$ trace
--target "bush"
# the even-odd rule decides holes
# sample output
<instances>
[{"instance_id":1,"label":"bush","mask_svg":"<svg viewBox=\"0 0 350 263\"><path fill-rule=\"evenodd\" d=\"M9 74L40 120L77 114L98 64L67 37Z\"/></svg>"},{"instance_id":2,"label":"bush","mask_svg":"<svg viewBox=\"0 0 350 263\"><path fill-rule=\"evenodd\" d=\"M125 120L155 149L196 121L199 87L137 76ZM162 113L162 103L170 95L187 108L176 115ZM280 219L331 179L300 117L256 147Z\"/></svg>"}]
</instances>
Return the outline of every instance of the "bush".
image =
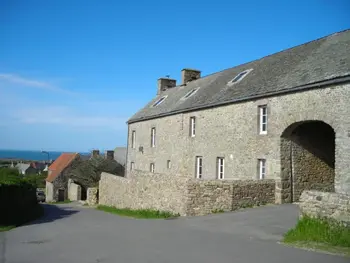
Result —
<instances>
[{"instance_id":1,"label":"bush","mask_svg":"<svg viewBox=\"0 0 350 263\"><path fill-rule=\"evenodd\" d=\"M17 170L6 168L2 168L0 171L0 208L1 214L0 221L0 225L13 225L17 226L27 222L36 218L41 214L41 208L37 201L36 194L36 186L28 182L21 176L19 174Z\"/></svg>"}]
</instances>

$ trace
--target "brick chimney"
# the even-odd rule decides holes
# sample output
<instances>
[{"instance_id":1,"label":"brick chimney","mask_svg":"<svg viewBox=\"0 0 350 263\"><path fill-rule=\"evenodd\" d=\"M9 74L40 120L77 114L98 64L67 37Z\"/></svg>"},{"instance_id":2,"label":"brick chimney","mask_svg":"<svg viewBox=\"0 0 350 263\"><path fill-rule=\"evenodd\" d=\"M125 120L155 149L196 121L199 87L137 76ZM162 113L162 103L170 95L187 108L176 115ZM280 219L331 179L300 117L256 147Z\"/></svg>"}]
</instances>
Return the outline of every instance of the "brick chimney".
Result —
<instances>
[{"instance_id":1,"label":"brick chimney","mask_svg":"<svg viewBox=\"0 0 350 263\"><path fill-rule=\"evenodd\" d=\"M92 150L92 157L98 157L100 153L99 150Z\"/></svg>"},{"instance_id":2,"label":"brick chimney","mask_svg":"<svg viewBox=\"0 0 350 263\"><path fill-rule=\"evenodd\" d=\"M176 87L176 81L175 79L165 78L159 78L158 81L158 86L157 95L161 94L164 91L170 88Z\"/></svg>"},{"instance_id":3,"label":"brick chimney","mask_svg":"<svg viewBox=\"0 0 350 263\"><path fill-rule=\"evenodd\" d=\"M114 151L112 150L109 150L105 151L105 159L109 160L113 160L114 158Z\"/></svg>"},{"instance_id":4,"label":"brick chimney","mask_svg":"<svg viewBox=\"0 0 350 263\"><path fill-rule=\"evenodd\" d=\"M199 79L201 76L201 71L193 69L182 69L181 73L182 77L182 85L187 83L193 80Z\"/></svg>"}]
</instances>

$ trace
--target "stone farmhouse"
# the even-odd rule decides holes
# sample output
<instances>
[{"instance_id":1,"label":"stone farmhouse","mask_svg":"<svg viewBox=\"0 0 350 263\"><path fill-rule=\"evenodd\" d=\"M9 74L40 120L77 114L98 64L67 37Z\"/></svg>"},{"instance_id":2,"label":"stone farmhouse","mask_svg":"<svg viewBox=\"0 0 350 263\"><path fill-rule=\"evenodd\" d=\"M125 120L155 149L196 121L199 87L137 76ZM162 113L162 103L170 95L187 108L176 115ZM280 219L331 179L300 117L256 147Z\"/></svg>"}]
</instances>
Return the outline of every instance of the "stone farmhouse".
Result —
<instances>
[{"instance_id":1,"label":"stone farmhouse","mask_svg":"<svg viewBox=\"0 0 350 263\"><path fill-rule=\"evenodd\" d=\"M298 202L304 190L312 190L350 195L350 30L346 30L235 67L202 77L200 70L186 69L181 70L181 83L177 84L176 79L164 78L158 79L157 95L142 109L128 120L127 178L118 179L118 184L128 185L124 180L144 180L139 176L159 176L168 182L175 184L181 178L187 182L186 190L177 197L186 195L186 208L177 209L179 202L165 207L183 214L198 214L210 212L204 203L199 204L194 198L204 198L206 203L213 203L210 209L215 208L231 209L217 204L235 196L235 186L247 183L260 186L247 196L243 194L241 198L257 200L262 196L254 196L254 192L270 190L273 184L273 203ZM122 203L111 197L101 197L104 203L132 207L133 204ZM208 192L218 192L219 187L211 187L207 185L222 185L220 194L206 198ZM150 206L161 207L154 199L152 205L143 202L142 207ZM108 190L103 181L100 185L107 195ZM189 209L196 202L200 207ZM192 209L205 210L207 212L197 212ZM231 191L226 199L222 196ZM107 181L107 175L103 175L102 179ZM270 186L266 188L265 182L269 182ZM143 182L143 192L147 188ZM164 189L158 185L156 190ZM167 201L171 202L168 192ZM119 187L115 181L115 190ZM266 201L271 202L270 196ZM192 182L190 188L187 183ZM123 189L123 196L127 194Z\"/></svg>"},{"instance_id":2,"label":"stone farmhouse","mask_svg":"<svg viewBox=\"0 0 350 263\"><path fill-rule=\"evenodd\" d=\"M72 168L81 165L81 161L87 161L92 158L102 157L100 154L99 150L93 150L91 154L87 155L82 155L78 153L63 153L49 166L48 171L48 175L46 179L46 201L49 202L63 201L68 199L72 201L82 200L86 200L88 196L88 189L81 185L75 182L71 179L69 174ZM106 150L104 158L109 165L111 170L113 170L121 176L123 176L124 170L123 166L116 161L114 155L115 151L111 150Z\"/></svg>"}]
</instances>

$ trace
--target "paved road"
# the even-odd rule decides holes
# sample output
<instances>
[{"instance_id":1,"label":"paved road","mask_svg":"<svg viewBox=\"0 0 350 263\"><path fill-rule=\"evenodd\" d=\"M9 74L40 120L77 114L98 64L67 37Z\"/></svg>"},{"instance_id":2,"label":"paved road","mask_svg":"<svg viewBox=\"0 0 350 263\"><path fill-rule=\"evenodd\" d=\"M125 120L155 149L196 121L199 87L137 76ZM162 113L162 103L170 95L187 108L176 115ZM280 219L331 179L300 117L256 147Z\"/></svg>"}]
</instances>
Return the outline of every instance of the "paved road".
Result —
<instances>
[{"instance_id":1,"label":"paved road","mask_svg":"<svg viewBox=\"0 0 350 263\"><path fill-rule=\"evenodd\" d=\"M307 251L284 246L277 243L284 232L294 225L298 216L297 206L292 205L270 206L236 212L199 217L183 218L171 220L146 220L121 217L88 208L71 205L46 205L47 216L29 225L20 227L0 236L0 263L36 263L40 262L57 263L175 263L183 262L187 263L251 263L255 262L264 263L304 263L311 262L324 263L328 262L335 263L349 262L348 258Z\"/></svg>"}]
</instances>

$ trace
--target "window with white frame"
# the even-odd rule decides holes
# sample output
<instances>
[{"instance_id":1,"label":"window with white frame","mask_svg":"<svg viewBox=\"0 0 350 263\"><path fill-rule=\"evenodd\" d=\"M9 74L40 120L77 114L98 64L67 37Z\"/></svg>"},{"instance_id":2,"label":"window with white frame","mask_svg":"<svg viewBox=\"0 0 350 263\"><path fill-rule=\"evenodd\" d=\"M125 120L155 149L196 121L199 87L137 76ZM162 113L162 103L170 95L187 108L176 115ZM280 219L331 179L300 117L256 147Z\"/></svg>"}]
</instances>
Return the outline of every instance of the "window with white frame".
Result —
<instances>
[{"instance_id":1,"label":"window with white frame","mask_svg":"<svg viewBox=\"0 0 350 263\"><path fill-rule=\"evenodd\" d=\"M220 179L224 179L224 158L220 157L218 157L217 160L217 178Z\"/></svg>"},{"instance_id":2,"label":"window with white frame","mask_svg":"<svg viewBox=\"0 0 350 263\"><path fill-rule=\"evenodd\" d=\"M195 87L197 88L193 88L192 90L185 94L186 95L182 97L181 100L184 100L190 97L196 93L200 88L201 87Z\"/></svg>"},{"instance_id":3,"label":"window with white frame","mask_svg":"<svg viewBox=\"0 0 350 263\"><path fill-rule=\"evenodd\" d=\"M154 173L155 171L155 167L154 163L151 163L150 166L150 172Z\"/></svg>"},{"instance_id":4,"label":"window with white frame","mask_svg":"<svg viewBox=\"0 0 350 263\"><path fill-rule=\"evenodd\" d=\"M132 132L131 145L132 148L135 148L136 142L136 131L133 130Z\"/></svg>"},{"instance_id":5,"label":"window with white frame","mask_svg":"<svg viewBox=\"0 0 350 263\"><path fill-rule=\"evenodd\" d=\"M167 97L168 96L163 96L165 97L162 97L155 102L152 106L153 107L155 107L162 103Z\"/></svg>"},{"instance_id":6,"label":"window with white frame","mask_svg":"<svg viewBox=\"0 0 350 263\"><path fill-rule=\"evenodd\" d=\"M133 171L134 169L134 162L131 162L130 166L130 170Z\"/></svg>"},{"instance_id":7,"label":"window with white frame","mask_svg":"<svg viewBox=\"0 0 350 263\"><path fill-rule=\"evenodd\" d=\"M196 126L196 118L194 117L190 117L190 135L191 137L195 137L195 134L196 130L195 132Z\"/></svg>"},{"instance_id":8,"label":"window with white frame","mask_svg":"<svg viewBox=\"0 0 350 263\"><path fill-rule=\"evenodd\" d=\"M203 170L203 161L201 156L196 156L196 167L195 165L196 169L195 171L196 177L197 179L201 179L202 178Z\"/></svg>"},{"instance_id":9,"label":"window with white frame","mask_svg":"<svg viewBox=\"0 0 350 263\"><path fill-rule=\"evenodd\" d=\"M151 147L155 147L155 142L156 130L157 129L153 128L151 130Z\"/></svg>"},{"instance_id":10,"label":"window with white frame","mask_svg":"<svg viewBox=\"0 0 350 263\"><path fill-rule=\"evenodd\" d=\"M230 84L234 84L239 82L250 73L253 69L249 69L247 70L246 70L242 72L241 72L232 79L229 83Z\"/></svg>"},{"instance_id":11,"label":"window with white frame","mask_svg":"<svg viewBox=\"0 0 350 263\"><path fill-rule=\"evenodd\" d=\"M258 159L258 174L259 172L258 177L260 179L265 179L266 175L266 160L264 159Z\"/></svg>"},{"instance_id":12,"label":"window with white frame","mask_svg":"<svg viewBox=\"0 0 350 263\"><path fill-rule=\"evenodd\" d=\"M167 160L167 169L170 169L171 167L171 161L169 160Z\"/></svg>"},{"instance_id":13,"label":"window with white frame","mask_svg":"<svg viewBox=\"0 0 350 263\"><path fill-rule=\"evenodd\" d=\"M261 105L263 106L259 106L259 130L260 134L267 134L267 105Z\"/></svg>"}]
</instances>

